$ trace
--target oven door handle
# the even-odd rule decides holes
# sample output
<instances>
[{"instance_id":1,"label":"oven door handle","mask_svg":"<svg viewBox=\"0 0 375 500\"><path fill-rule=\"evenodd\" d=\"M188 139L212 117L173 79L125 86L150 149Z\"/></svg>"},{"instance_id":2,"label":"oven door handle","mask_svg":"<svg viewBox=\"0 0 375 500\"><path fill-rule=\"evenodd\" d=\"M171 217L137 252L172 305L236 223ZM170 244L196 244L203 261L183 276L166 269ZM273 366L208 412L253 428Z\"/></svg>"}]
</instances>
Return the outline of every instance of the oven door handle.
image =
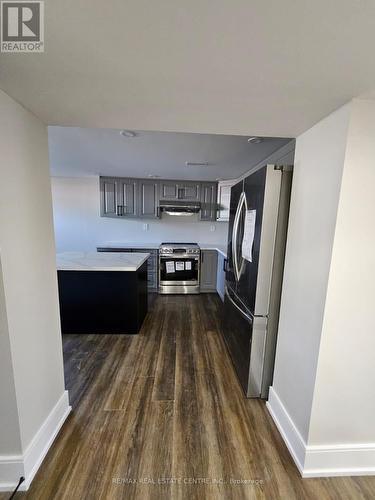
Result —
<instances>
[{"instance_id":1,"label":"oven door handle","mask_svg":"<svg viewBox=\"0 0 375 500\"><path fill-rule=\"evenodd\" d=\"M176 254L170 254L168 255L161 255L159 256L159 260L194 260L199 261L199 256L186 254L180 256L176 256Z\"/></svg>"}]
</instances>

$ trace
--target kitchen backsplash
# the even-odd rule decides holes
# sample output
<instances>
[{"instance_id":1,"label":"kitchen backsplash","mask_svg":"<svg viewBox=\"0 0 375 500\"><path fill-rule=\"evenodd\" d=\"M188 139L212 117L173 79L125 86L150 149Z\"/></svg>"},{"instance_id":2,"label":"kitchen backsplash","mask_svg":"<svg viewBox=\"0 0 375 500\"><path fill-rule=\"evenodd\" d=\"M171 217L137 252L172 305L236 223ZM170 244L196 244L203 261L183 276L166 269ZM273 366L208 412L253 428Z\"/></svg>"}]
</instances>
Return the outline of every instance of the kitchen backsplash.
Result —
<instances>
[{"instance_id":1,"label":"kitchen backsplash","mask_svg":"<svg viewBox=\"0 0 375 500\"><path fill-rule=\"evenodd\" d=\"M95 251L97 245L109 241L152 243L164 241L189 241L201 243L225 245L227 240L228 222L200 222L197 215L189 217L180 217L164 215L160 220L130 220L105 218L99 217L99 179L95 177L75 178L51 177L56 247L57 252L70 251Z\"/></svg>"}]
</instances>

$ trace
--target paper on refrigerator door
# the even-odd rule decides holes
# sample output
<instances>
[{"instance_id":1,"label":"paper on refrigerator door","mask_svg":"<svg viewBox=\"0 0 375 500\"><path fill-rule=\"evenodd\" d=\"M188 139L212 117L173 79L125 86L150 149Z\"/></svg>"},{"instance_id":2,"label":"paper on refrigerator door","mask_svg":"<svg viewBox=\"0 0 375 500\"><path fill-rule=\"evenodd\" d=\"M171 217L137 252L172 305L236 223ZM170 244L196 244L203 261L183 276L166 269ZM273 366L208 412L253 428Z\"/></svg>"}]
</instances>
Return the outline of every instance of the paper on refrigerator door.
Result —
<instances>
[{"instance_id":1,"label":"paper on refrigerator door","mask_svg":"<svg viewBox=\"0 0 375 500\"><path fill-rule=\"evenodd\" d=\"M247 210L246 212L244 228L244 232L242 244L242 257L248 261L252 262L252 251L254 239L255 229L256 214L256 210Z\"/></svg>"},{"instance_id":2,"label":"paper on refrigerator door","mask_svg":"<svg viewBox=\"0 0 375 500\"><path fill-rule=\"evenodd\" d=\"M175 268L174 261L166 261L166 273L173 273L175 272Z\"/></svg>"},{"instance_id":3,"label":"paper on refrigerator door","mask_svg":"<svg viewBox=\"0 0 375 500\"><path fill-rule=\"evenodd\" d=\"M190 270L192 269L192 265L191 261L186 261L185 264L185 270Z\"/></svg>"},{"instance_id":4,"label":"paper on refrigerator door","mask_svg":"<svg viewBox=\"0 0 375 500\"><path fill-rule=\"evenodd\" d=\"M176 271L184 271L185 266L184 265L184 261L177 261L176 264Z\"/></svg>"}]
</instances>

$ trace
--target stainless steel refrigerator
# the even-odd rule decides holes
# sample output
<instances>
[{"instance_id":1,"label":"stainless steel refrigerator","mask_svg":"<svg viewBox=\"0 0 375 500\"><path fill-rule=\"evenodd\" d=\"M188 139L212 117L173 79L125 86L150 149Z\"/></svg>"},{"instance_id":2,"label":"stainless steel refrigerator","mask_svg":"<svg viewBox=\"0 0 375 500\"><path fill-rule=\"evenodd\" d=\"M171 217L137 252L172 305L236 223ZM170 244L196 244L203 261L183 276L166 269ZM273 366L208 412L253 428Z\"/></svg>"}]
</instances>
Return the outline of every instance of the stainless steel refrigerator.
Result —
<instances>
[{"instance_id":1,"label":"stainless steel refrigerator","mask_svg":"<svg viewBox=\"0 0 375 500\"><path fill-rule=\"evenodd\" d=\"M232 187L231 192L228 246L228 256L226 268L225 295L223 317L223 334L239 380L247 397L267 398L269 387L272 382L279 316L280 303L292 178L292 167L277 167L268 164ZM251 242L251 248L243 248Z\"/></svg>"}]
</instances>

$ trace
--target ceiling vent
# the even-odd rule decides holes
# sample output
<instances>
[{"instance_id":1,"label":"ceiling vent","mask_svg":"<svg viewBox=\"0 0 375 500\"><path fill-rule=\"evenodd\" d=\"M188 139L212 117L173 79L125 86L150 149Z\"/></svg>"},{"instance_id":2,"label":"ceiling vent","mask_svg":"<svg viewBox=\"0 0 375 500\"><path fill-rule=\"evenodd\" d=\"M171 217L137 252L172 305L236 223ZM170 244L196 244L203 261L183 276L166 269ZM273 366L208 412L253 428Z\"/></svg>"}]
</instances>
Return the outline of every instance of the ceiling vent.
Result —
<instances>
[{"instance_id":1,"label":"ceiling vent","mask_svg":"<svg viewBox=\"0 0 375 500\"><path fill-rule=\"evenodd\" d=\"M206 161L186 161L185 164L186 167L203 167L208 166L208 162Z\"/></svg>"}]
</instances>

